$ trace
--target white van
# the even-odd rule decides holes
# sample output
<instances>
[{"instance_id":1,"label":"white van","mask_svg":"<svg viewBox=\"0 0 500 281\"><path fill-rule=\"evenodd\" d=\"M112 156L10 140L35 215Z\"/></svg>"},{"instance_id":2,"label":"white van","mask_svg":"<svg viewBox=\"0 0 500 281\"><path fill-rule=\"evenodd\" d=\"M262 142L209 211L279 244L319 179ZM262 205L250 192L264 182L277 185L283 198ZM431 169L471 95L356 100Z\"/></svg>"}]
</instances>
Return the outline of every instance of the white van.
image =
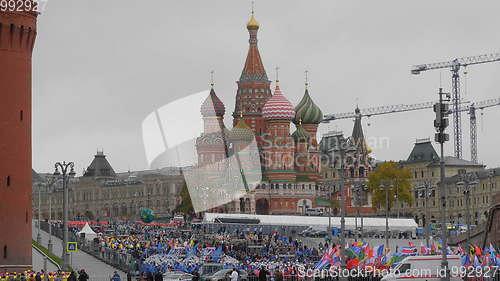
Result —
<instances>
[{"instance_id":1,"label":"white van","mask_svg":"<svg viewBox=\"0 0 500 281\"><path fill-rule=\"evenodd\" d=\"M431 255L429 256L410 256L401 261L397 266L381 279L381 281L393 281L410 279L413 281L440 281L444 273L441 268L442 255ZM461 260L459 255L447 255L450 278L451 281L462 281L460 275L461 271Z\"/></svg>"}]
</instances>

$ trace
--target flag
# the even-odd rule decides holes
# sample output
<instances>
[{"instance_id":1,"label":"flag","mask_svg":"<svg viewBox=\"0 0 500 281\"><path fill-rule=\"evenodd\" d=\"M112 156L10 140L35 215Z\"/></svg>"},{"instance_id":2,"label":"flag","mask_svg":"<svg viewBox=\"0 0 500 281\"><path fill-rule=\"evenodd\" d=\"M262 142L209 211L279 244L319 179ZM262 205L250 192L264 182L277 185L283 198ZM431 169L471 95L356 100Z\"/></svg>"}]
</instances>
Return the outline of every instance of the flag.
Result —
<instances>
[{"instance_id":1,"label":"flag","mask_svg":"<svg viewBox=\"0 0 500 281\"><path fill-rule=\"evenodd\" d=\"M384 251L385 245L381 244L383 245L379 245L377 249L377 257L380 257L384 255Z\"/></svg>"},{"instance_id":2,"label":"flag","mask_svg":"<svg viewBox=\"0 0 500 281\"><path fill-rule=\"evenodd\" d=\"M418 251L417 251L416 247L403 247L401 250L401 254L404 255L416 255Z\"/></svg>"}]
</instances>

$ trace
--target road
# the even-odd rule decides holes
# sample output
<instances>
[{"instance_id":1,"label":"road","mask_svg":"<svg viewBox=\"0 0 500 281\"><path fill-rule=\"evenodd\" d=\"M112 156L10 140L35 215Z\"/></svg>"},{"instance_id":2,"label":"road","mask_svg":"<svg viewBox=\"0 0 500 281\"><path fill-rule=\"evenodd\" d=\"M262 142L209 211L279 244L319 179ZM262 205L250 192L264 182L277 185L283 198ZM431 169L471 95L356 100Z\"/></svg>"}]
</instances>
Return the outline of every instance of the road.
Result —
<instances>
[{"instance_id":1,"label":"road","mask_svg":"<svg viewBox=\"0 0 500 281\"><path fill-rule=\"evenodd\" d=\"M77 271L84 269L90 277L90 281L104 281L109 280L115 271L117 271L123 281L127 275L123 272L114 268L107 264L82 251L75 252L77 253L72 254L71 263L72 268ZM58 237L52 236L54 254L57 256L62 256L62 242ZM42 241L42 246L47 247L49 236L48 232L41 231ZM33 223L32 232L32 236L35 241L38 231L39 230L35 227L35 223Z\"/></svg>"},{"instance_id":2,"label":"road","mask_svg":"<svg viewBox=\"0 0 500 281\"><path fill-rule=\"evenodd\" d=\"M44 269L44 256L36 250L33 247L32 253L32 257L33 271L37 272L43 269ZM47 261L47 266L46 271L51 272L57 271L58 269L55 265L48 260Z\"/></svg>"}]
</instances>

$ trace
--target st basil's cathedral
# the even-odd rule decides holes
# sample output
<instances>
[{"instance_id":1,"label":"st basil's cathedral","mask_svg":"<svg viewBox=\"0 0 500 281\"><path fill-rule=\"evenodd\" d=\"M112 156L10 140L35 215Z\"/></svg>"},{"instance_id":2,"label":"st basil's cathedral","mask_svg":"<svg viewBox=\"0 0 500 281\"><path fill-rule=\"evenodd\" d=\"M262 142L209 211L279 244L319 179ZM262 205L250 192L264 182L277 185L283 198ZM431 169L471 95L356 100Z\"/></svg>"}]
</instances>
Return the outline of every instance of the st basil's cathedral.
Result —
<instances>
[{"instance_id":1,"label":"st basil's cathedral","mask_svg":"<svg viewBox=\"0 0 500 281\"><path fill-rule=\"evenodd\" d=\"M218 97L213 87L200 109L203 119L203 132L196 142L196 148L198 156L198 165L210 165L226 158L234 151L240 151L254 139L256 143L259 157L252 160L260 162L256 166L261 168L262 179L256 183L249 183L251 186L244 195L239 198L207 210L213 212L263 214L303 214L306 209L315 207L315 198L326 193L320 188L321 177L320 155L317 138L317 128L323 117L323 113L310 96L306 83L304 96L295 108L281 90L277 79L273 91L259 52L257 34L260 27L253 14L246 26L249 33L249 49L241 75L238 81L235 108L233 114L233 128L229 130L224 124L225 105ZM252 159L245 159L245 155L240 155L242 165ZM290 135L292 121L296 130Z\"/></svg>"}]
</instances>

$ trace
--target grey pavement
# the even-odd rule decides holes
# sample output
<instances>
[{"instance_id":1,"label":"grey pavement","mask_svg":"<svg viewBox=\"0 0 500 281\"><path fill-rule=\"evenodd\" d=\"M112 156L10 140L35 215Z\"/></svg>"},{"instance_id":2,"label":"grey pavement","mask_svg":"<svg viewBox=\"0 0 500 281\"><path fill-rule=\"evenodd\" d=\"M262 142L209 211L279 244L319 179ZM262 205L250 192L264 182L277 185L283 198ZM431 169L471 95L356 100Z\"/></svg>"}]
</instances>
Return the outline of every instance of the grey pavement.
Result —
<instances>
[{"instance_id":1,"label":"grey pavement","mask_svg":"<svg viewBox=\"0 0 500 281\"><path fill-rule=\"evenodd\" d=\"M33 247L32 254L32 259L33 271L37 272L43 269L48 272L53 272L58 270L57 266L50 262L50 260L47 260L47 268L45 269L44 266L44 256L36 250Z\"/></svg>"},{"instance_id":2,"label":"grey pavement","mask_svg":"<svg viewBox=\"0 0 500 281\"><path fill-rule=\"evenodd\" d=\"M116 270L120 276L123 281L126 277L126 275L123 271L118 270L111 266L82 251L77 252L72 254L72 256L70 260L72 268L77 271L81 269L85 269L90 278L90 281L108 281ZM62 240L52 235L53 248L54 254L59 257L62 255ZM42 243L41 243L46 249L48 242L49 238L49 234L47 232L41 231ZM38 231L39 230L35 227L35 223L33 223L32 232L32 236L35 241Z\"/></svg>"}]
</instances>

